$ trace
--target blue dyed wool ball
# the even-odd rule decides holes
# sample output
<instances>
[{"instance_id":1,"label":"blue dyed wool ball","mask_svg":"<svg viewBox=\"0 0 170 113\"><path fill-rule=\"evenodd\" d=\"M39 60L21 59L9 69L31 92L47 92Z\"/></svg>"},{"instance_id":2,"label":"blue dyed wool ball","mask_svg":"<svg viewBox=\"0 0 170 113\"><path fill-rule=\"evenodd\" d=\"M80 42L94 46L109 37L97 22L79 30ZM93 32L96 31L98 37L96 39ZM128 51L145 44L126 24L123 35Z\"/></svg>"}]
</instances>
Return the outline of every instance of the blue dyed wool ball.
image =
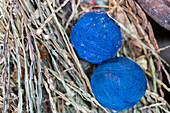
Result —
<instances>
[{"instance_id":1,"label":"blue dyed wool ball","mask_svg":"<svg viewBox=\"0 0 170 113\"><path fill-rule=\"evenodd\" d=\"M96 70L91 76L91 83L92 91L94 94L96 98L104 107L118 111L119 111L133 107L141 98L144 95L147 88L147 82L143 71L141 67L137 64L131 60L125 57L117 57L119 58L114 58L107 61L103 63L99 64L99 65Z\"/></svg>"},{"instance_id":2,"label":"blue dyed wool ball","mask_svg":"<svg viewBox=\"0 0 170 113\"><path fill-rule=\"evenodd\" d=\"M120 29L112 19L108 17L107 13L104 11L94 11L85 14L78 20L71 33L71 41L74 47L78 53L81 58L88 61L92 63L100 63L110 58L116 54L118 50L121 46L122 42L122 38Z\"/></svg>"}]
</instances>

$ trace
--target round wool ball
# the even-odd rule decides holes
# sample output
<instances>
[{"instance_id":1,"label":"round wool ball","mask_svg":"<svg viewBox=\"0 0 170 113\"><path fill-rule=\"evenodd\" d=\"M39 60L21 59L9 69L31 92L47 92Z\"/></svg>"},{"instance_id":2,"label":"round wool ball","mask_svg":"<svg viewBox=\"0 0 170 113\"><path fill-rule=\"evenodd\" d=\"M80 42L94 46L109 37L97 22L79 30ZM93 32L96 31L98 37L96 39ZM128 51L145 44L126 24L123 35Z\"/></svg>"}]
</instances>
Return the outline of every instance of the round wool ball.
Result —
<instances>
[{"instance_id":1,"label":"round wool ball","mask_svg":"<svg viewBox=\"0 0 170 113\"><path fill-rule=\"evenodd\" d=\"M110 58L116 54L118 50L121 46L122 42L122 38L120 29L113 20L109 17L105 11L92 11L94 12L85 13L77 22L73 28L72 32L71 33L71 41L79 56L83 59L89 62L94 63L100 63Z\"/></svg>"},{"instance_id":2,"label":"round wool ball","mask_svg":"<svg viewBox=\"0 0 170 113\"><path fill-rule=\"evenodd\" d=\"M109 60L103 63L99 64L96 70L91 76L91 83L92 91L96 98L104 107L114 110L119 111L133 107L141 98L144 95L147 88L147 83L146 78L142 69L138 64L129 59L125 57L118 57Z\"/></svg>"}]
</instances>

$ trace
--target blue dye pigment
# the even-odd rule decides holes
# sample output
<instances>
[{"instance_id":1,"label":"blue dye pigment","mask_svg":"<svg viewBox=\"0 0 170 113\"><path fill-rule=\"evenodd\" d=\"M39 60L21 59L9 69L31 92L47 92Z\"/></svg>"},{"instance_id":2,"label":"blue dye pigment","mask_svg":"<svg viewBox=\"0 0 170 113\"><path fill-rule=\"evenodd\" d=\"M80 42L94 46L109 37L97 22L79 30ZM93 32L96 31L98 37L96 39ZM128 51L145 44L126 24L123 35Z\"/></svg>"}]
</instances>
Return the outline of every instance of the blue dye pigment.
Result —
<instances>
[{"instance_id":1,"label":"blue dye pigment","mask_svg":"<svg viewBox=\"0 0 170 113\"><path fill-rule=\"evenodd\" d=\"M92 91L94 94L96 98L104 107L114 110L119 111L133 107L144 95L147 88L147 83L146 78L142 69L140 66L131 60L125 57L118 57L116 58L110 59L107 61L103 63L99 64L96 70L91 76L91 83Z\"/></svg>"},{"instance_id":2,"label":"blue dye pigment","mask_svg":"<svg viewBox=\"0 0 170 113\"><path fill-rule=\"evenodd\" d=\"M85 14L78 20L73 29L71 33L71 41L79 56L83 59L89 62L94 63L100 63L110 58L116 54L118 50L121 46L122 42L122 38L120 29L112 19L108 17L107 13L104 11L94 11Z\"/></svg>"}]
</instances>

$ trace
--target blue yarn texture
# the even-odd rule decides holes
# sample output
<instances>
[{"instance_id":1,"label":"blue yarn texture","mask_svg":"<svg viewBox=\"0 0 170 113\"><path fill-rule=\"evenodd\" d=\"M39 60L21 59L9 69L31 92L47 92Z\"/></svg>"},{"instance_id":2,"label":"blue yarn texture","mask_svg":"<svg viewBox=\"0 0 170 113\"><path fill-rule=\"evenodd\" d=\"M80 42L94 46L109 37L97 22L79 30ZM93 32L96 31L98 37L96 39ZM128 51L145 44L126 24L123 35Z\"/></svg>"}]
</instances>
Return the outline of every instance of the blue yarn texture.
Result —
<instances>
[{"instance_id":1,"label":"blue yarn texture","mask_svg":"<svg viewBox=\"0 0 170 113\"><path fill-rule=\"evenodd\" d=\"M144 95L147 88L147 83L146 78L142 69L140 66L131 60L125 57L119 57L111 59L103 63L99 64L96 70L91 76L91 83L92 91L94 94L96 98L104 107L114 110L119 111L133 107L141 98Z\"/></svg>"},{"instance_id":2,"label":"blue yarn texture","mask_svg":"<svg viewBox=\"0 0 170 113\"><path fill-rule=\"evenodd\" d=\"M83 59L89 62L94 63L100 63L110 58L116 54L118 50L121 46L122 42L122 38L120 29L112 19L108 17L107 13L104 11L95 11L84 14L80 19L79 19L73 28L72 32L71 33L71 41L79 56Z\"/></svg>"}]
</instances>

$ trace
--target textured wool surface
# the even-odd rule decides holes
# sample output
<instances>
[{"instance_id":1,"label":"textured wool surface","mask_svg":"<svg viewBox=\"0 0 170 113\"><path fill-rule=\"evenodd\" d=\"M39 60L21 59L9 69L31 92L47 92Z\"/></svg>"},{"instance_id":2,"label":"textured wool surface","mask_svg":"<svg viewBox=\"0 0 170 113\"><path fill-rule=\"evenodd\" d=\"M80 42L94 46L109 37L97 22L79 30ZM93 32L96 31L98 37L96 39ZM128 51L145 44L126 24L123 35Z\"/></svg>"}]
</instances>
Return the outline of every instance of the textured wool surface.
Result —
<instances>
[{"instance_id":1,"label":"textured wool surface","mask_svg":"<svg viewBox=\"0 0 170 113\"><path fill-rule=\"evenodd\" d=\"M122 38L121 34L120 29L112 19L108 17L107 13L104 11L94 11L85 14L78 20L73 29L71 33L71 41L74 47L78 53L81 58L88 61L92 63L100 63L110 58L116 54L118 50L121 46L122 42Z\"/></svg>"},{"instance_id":2,"label":"textured wool surface","mask_svg":"<svg viewBox=\"0 0 170 113\"><path fill-rule=\"evenodd\" d=\"M91 83L92 91L94 94L96 98L104 107L115 110L119 111L133 107L141 98L143 96L144 96L147 86L147 82L143 71L141 67L137 64L131 60L125 57L118 57L109 60L103 63L99 64L96 70L91 76Z\"/></svg>"}]
</instances>

